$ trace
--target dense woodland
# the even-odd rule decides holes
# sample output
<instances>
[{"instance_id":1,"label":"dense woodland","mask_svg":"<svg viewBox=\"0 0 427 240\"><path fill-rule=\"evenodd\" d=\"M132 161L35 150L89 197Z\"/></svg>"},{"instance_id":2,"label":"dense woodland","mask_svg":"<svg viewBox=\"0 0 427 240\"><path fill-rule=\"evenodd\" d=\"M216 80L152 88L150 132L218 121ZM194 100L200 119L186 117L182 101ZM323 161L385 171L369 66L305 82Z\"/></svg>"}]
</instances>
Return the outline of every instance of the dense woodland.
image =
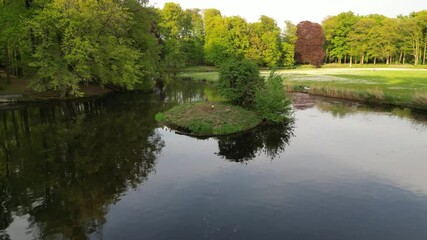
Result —
<instances>
[{"instance_id":1,"label":"dense woodland","mask_svg":"<svg viewBox=\"0 0 427 240\"><path fill-rule=\"evenodd\" d=\"M122 89L142 88L154 79L162 77L162 73L193 65L218 65L230 58L247 58L262 67L288 67L298 63L309 63L315 65L333 62L343 63L426 64L427 32L427 11L416 12L409 15L390 18L380 15L359 16L351 12L342 13L336 16L328 16L320 25L308 22L303 22L296 25L289 21L279 23L267 16L261 16L258 22L250 23L240 16L223 16L218 9L182 9L179 4L168 3L161 9L151 7L148 0L0 0L0 68L4 70L8 82L11 75L28 78L32 87L38 91L59 90L64 97L68 93L79 95L79 85L90 83Z\"/></svg>"}]
</instances>

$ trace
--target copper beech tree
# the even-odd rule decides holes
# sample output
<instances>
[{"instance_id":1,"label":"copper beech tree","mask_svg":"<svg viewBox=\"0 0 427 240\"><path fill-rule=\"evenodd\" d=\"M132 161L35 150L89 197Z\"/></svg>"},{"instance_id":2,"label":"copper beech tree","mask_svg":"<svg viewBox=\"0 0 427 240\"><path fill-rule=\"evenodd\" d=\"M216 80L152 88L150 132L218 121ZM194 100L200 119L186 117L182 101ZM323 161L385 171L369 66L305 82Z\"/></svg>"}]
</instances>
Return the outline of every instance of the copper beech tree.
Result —
<instances>
[{"instance_id":1,"label":"copper beech tree","mask_svg":"<svg viewBox=\"0 0 427 240\"><path fill-rule=\"evenodd\" d=\"M321 25L319 24L308 21L302 21L297 26L297 39L295 49L295 58L297 63L302 64L311 64L319 68L322 63L325 57L323 47L325 40Z\"/></svg>"}]
</instances>

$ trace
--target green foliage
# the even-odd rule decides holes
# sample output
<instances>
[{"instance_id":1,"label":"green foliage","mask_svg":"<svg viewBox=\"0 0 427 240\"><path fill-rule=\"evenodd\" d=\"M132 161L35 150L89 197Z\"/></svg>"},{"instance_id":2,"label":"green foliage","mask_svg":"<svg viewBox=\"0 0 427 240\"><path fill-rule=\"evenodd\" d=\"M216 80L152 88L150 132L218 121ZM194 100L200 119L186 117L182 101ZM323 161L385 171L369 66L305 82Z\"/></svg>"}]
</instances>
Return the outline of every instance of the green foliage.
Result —
<instances>
[{"instance_id":1,"label":"green foliage","mask_svg":"<svg viewBox=\"0 0 427 240\"><path fill-rule=\"evenodd\" d=\"M159 26L163 41L163 63L166 68L174 70L180 67L196 64L201 64L203 60L203 46L204 42L203 35L204 29L202 17L199 9L189 9L184 11L179 4L173 3L166 3L161 11L160 9L161 19Z\"/></svg>"},{"instance_id":2,"label":"green foliage","mask_svg":"<svg viewBox=\"0 0 427 240\"><path fill-rule=\"evenodd\" d=\"M164 118L164 113L162 112L160 112L155 115L155 120L158 122L162 122L163 121L165 117Z\"/></svg>"},{"instance_id":3,"label":"green foliage","mask_svg":"<svg viewBox=\"0 0 427 240\"><path fill-rule=\"evenodd\" d=\"M261 16L259 22L251 24L249 29L250 35L250 40L249 38L250 46L246 55L247 58L252 60L262 66L274 67L278 66L282 56L281 46L282 48L281 38L280 33L281 35L280 29L272 18L265 16Z\"/></svg>"},{"instance_id":4,"label":"green foliage","mask_svg":"<svg viewBox=\"0 0 427 240\"><path fill-rule=\"evenodd\" d=\"M246 107L252 107L254 99L256 90L262 82L259 75L259 69L256 64L248 60L244 59L239 60L237 59L231 59L223 64L220 68L219 73L219 81L220 93L226 98L232 102L238 105Z\"/></svg>"},{"instance_id":5,"label":"green foliage","mask_svg":"<svg viewBox=\"0 0 427 240\"><path fill-rule=\"evenodd\" d=\"M295 44L297 40L296 30L297 31L296 25L289 21L284 22L286 25L283 39L282 46L283 57L282 62L283 66L288 67L293 66L295 62Z\"/></svg>"},{"instance_id":6,"label":"green foliage","mask_svg":"<svg viewBox=\"0 0 427 240\"><path fill-rule=\"evenodd\" d=\"M291 111L291 101L286 95L283 82L283 78L279 75L272 71L269 76L266 80L265 85L258 89L255 96L255 108L258 114L260 114L263 119L273 122L282 122L285 120L289 119Z\"/></svg>"},{"instance_id":7,"label":"green foliage","mask_svg":"<svg viewBox=\"0 0 427 240\"><path fill-rule=\"evenodd\" d=\"M213 132L213 125L211 122L207 122L199 119L193 119L188 123L187 127L190 132L199 134L200 135L205 135L212 134Z\"/></svg>"},{"instance_id":8,"label":"green foliage","mask_svg":"<svg viewBox=\"0 0 427 240\"><path fill-rule=\"evenodd\" d=\"M336 58L339 62L347 55L349 50L348 41L348 36L357 20L357 16L355 16L353 12L346 12L340 14L336 16L330 17L323 21L322 25L326 40L326 48L330 58Z\"/></svg>"},{"instance_id":9,"label":"green foliage","mask_svg":"<svg viewBox=\"0 0 427 240\"><path fill-rule=\"evenodd\" d=\"M127 32L126 25L131 16L123 7L111 0L101 1L89 0L91 1L76 0L73 5L57 0L47 6L28 22L28 32L32 35L33 43L33 61L29 64L37 69L37 73L32 83L33 88L40 91L51 90L60 90L63 97L68 92L79 95L79 83L96 82L102 85L112 85L131 90L143 75L141 67L138 63L142 55L132 44L132 40L126 37Z\"/></svg>"}]
</instances>

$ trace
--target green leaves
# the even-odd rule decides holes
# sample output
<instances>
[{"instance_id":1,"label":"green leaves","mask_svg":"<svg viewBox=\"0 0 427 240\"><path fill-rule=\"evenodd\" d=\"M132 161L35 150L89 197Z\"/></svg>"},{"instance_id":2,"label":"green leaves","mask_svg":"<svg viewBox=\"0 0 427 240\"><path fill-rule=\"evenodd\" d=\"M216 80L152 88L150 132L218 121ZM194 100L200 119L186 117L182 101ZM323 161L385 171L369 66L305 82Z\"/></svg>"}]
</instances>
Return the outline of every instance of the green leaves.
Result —
<instances>
[{"instance_id":1,"label":"green leaves","mask_svg":"<svg viewBox=\"0 0 427 240\"><path fill-rule=\"evenodd\" d=\"M229 100L234 103L244 107L251 107L255 96L255 92L261 82L259 75L259 70L256 64L248 60L244 59L240 60L232 59L224 63L220 68L220 75L219 79L220 89L221 94Z\"/></svg>"},{"instance_id":2,"label":"green leaves","mask_svg":"<svg viewBox=\"0 0 427 240\"><path fill-rule=\"evenodd\" d=\"M38 70L32 84L36 90L61 90L63 96L68 92L72 94L80 94L78 84L92 82L104 85L112 85L129 89L133 89L143 75L140 60L142 53L133 46L133 42L127 34L131 14L119 4L111 0L98 1L94 0L77 0L71 1L55 0L38 13L35 17L28 22L28 30L34 39L33 62L30 64Z\"/></svg>"},{"instance_id":3,"label":"green leaves","mask_svg":"<svg viewBox=\"0 0 427 240\"><path fill-rule=\"evenodd\" d=\"M257 90L254 101L256 111L260 114L263 119L273 122L282 122L289 119L291 112L291 101L286 95L283 83L283 78L277 74L272 71L269 76L266 80L265 84Z\"/></svg>"}]
</instances>

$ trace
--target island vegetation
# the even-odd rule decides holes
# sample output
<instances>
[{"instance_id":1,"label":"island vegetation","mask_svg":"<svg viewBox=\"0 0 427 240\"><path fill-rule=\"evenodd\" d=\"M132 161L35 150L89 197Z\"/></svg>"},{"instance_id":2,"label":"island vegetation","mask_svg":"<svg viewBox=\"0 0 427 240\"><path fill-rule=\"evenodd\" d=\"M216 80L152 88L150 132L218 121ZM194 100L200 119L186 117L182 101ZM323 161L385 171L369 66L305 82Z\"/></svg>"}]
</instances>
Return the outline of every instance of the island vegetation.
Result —
<instances>
[{"instance_id":1,"label":"island vegetation","mask_svg":"<svg viewBox=\"0 0 427 240\"><path fill-rule=\"evenodd\" d=\"M156 115L156 120L185 133L192 135L202 136L211 135L225 135L248 130L257 126L263 121L270 123L282 123L291 119L291 102L285 93L282 77L273 73L267 78L261 77L258 66L253 62L246 59L231 59L222 65L221 64L219 79L219 90L221 94L228 102L209 102L207 98L205 102L188 103L176 106L164 113L161 112Z\"/></svg>"}]
</instances>

